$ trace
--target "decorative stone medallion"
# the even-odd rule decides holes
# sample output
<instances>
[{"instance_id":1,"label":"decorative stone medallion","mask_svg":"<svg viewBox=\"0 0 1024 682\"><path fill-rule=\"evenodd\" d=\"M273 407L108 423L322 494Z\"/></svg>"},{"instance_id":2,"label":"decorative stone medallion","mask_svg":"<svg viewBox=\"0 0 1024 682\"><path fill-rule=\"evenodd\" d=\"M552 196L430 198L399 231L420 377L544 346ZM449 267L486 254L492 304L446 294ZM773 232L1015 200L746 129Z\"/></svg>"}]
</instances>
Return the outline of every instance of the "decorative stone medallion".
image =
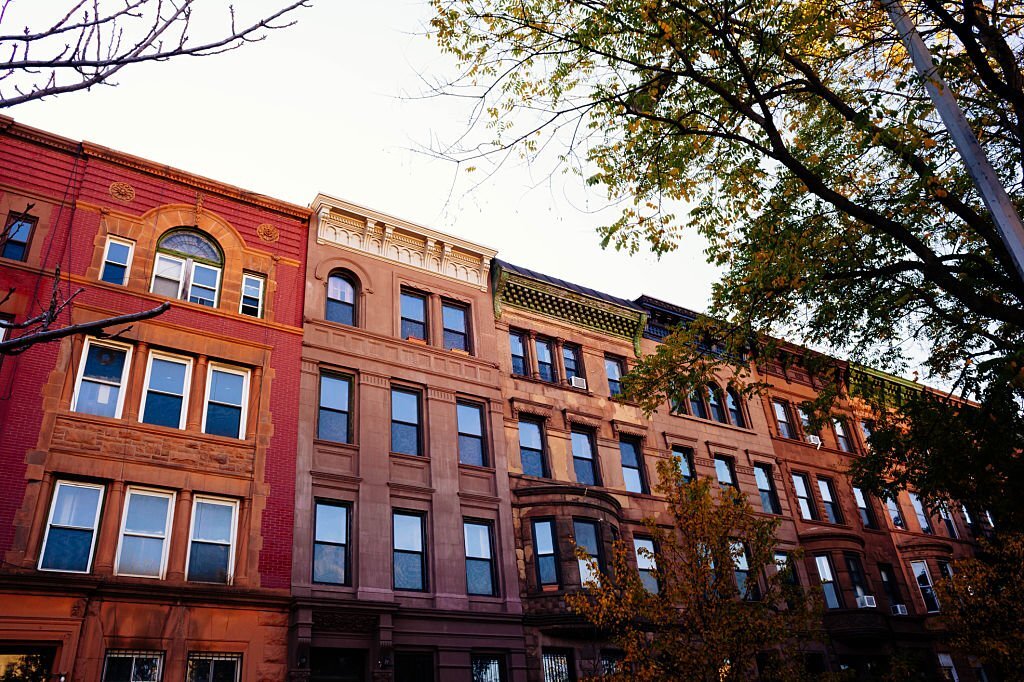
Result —
<instances>
[{"instance_id":1,"label":"decorative stone medallion","mask_svg":"<svg viewBox=\"0 0 1024 682\"><path fill-rule=\"evenodd\" d=\"M136 194L135 190L130 184L123 182L113 182L108 189L109 195L116 200L125 203L129 203L135 199Z\"/></svg>"},{"instance_id":2,"label":"decorative stone medallion","mask_svg":"<svg viewBox=\"0 0 1024 682\"><path fill-rule=\"evenodd\" d=\"M271 223L262 223L257 228L257 233L260 239L266 242L276 242L279 238L279 229Z\"/></svg>"}]
</instances>

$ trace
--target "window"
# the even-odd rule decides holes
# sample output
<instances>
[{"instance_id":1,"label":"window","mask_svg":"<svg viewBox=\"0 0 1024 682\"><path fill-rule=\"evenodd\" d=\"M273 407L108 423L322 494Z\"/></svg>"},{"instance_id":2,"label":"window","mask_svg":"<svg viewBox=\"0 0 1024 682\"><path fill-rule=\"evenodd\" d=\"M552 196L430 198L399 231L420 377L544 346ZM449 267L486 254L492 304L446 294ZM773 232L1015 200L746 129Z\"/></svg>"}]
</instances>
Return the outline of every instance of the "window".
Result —
<instances>
[{"instance_id":1,"label":"window","mask_svg":"<svg viewBox=\"0 0 1024 682\"><path fill-rule=\"evenodd\" d=\"M868 595L867 583L862 563L859 557L853 554L845 554L844 557L848 573L853 590L855 598L859 599Z\"/></svg>"},{"instance_id":2,"label":"window","mask_svg":"<svg viewBox=\"0 0 1024 682\"><path fill-rule=\"evenodd\" d=\"M862 491L859 487L854 486L853 491L862 525L868 529L877 529L877 525L873 511Z\"/></svg>"},{"instance_id":3,"label":"window","mask_svg":"<svg viewBox=\"0 0 1024 682\"><path fill-rule=\"evenodd\" d=\"M57 481L43 542L39 570L88 573L91 567L104 488L100 485L63 481Z\"/></svg>"},{"instance_id":4,"label":"window","mask_svg":"<svg viewBox=\"0 0 1024 682\"><path fill-rule=\"evenodd\" d=\"M655 556L655 546L652 539L646 538L635 537L633 542L638 571L642 582L647 591L656 594L659 592L659 585L658 580L655 574L656 569Z\"/></svg>"},{"instance_id":5,"label":"window","mask_svg":"<svg viewBox=\"0 0 1024 682\"><path fill-rule=\"evenodd\" d=\"M721 389L716 385L709 385L707 394L709 407L711 416L714 420L723 423L729 423L729 421L723 399Z\"/></svg>"},{"instance_id":6,"label":"window","mask_svg":"<svg viewBox=\"0 0 1024 682\"><path fill-rule=\"evenodd\" d=\"M112 649L106 651L103 673L102 682L157 682L162 679L162 672L164 653L160 651L150 651L116 650Z\"/></svg>"},{"instance_id":7,"label":"window","mask_svg":"<svg viewBox=\"0 0 1024 682\"><path fill-rule=\"evenodd\" d=\"M887 497L885 501L887 510L894 528L906 529L906 524L901 511L896 497Z\"/></svg>"},{"instance_id":8,"label":"window","mask_svg":"<svg viewBox=\"0 0 1024 682\"><path fill-rule=\"evenodd\" d=\"M940 611L939 603L933 587L932 581L925 561L913 561L911 564L912 572L915 577L919 587L921 595L928 613L936 613Z\"/></svg>"},{"instance_id":9,"label":"window","mask_svg":"<svg viewBox=\"0 0 1024 682\"><path fill-rule=\"evenodd\" d=\"M582 364L580 360L580 350L578 346L567 344L562 344L562 350L563 362L566 380L570 382L575 377L583 377Z\"/></svg>"},{"instance_id":10,"label":"window","mask_svg":"<svg viewBox=\"0 0 1024 682\"><path fill-rule=\"evenodd\" d=\"M870 448L870 441L874 428L873 422L869 420L861 420L859 424L865 448Z\"/></svg>"},{"instance_id":11,"label":"window","mask_svg":"<svg viewBox=\"0 0 1024 682\"><path fill-rule=\"evenodd\" d=\"M458 450L460 463L478 466L488 466L484 436L484 407L479 404L458 401L457 406Z\"/></svg>"},{"instance_id":12,"label":"window","mask_svg":"<svg viewBox=\"0 0 1024 682\"><path fill-rule=\"evenodd\" d=\"M426 573L424 543L424 516L418 513L394 511L393 516L393 585L396 590L426 591Z\"/></svg>"},{"instance_id":13,"label":"window","mask_svg":"<svg viewBox=\"0 0 1024 682\"><path fill-rule=\"evenodd\" d=\"M566 651L555 651L545 649L542 654L543 682L573 682L575 679L575 671L573 666L570 652Z\"/></svg>"},{"instance_id":14,"label":"window","mask_svg":"<svg viewBox=\"0 0 1024 682\"><path fill-rule=\"evenodd\" d=\"M520 419L518 426L521 464L524 475L539 477L547 477L546 465L544 456L542 427L539 421L528 419Z\"/></svg>"},{"instance_id":15,"label":"window","mask_svg":"<svg viewBox=\"0 0 1024 682\"><path fill-rule=\"evenodd\" d=\"M100 276L101 281L121 286L127 284L133 253L133 242L112 237L108 237L105 247L102 269Z\"/></svg>"},{"instance_id":16,"label":"window","mask_svg":"<svg viewBox=\"0 0 1024 682\"><path fill-rule=\"evenodd\" d=\"M693 390L690 394L689 399L690 412L692 416L704 419L708 419L708 410L706 401L707 387L702 388L698 387Z\"/></svg>"},{"instance_id":17,"label":"window","mask_svg":"<svg viewBox=\"0 0 1024 682\"><path fill-rule=\"evenodd\" d=\"M125 507L121 525L120 538L115 566L115 573L128 576L163 578L166 565L174 498L174 493L128 487Z\"/></svg>"},{"instance_id":18,"label":"window","mask_svg":"<svg viewBox=\"0 0 1024 682\"><path fill-rule=\"evenodd\" d=\"M573 523L574 537L575 544L586 552L600 566L601 559L599 535L599 528L596 522L586 520L574 519ZM580 558L578 564L580 579L580 584L585 586L588 581L598 581L598 574L591 566L589 560Z\"/></svg>"},{"instance_id":19,"label":"window","mask_svg":"<svg viewBox=\"0 0 1024 682\"><path fill-rule=\"evenodd\" d=\"M773 400L772 405L780 437L794 439L796 435L790 415L788 405L784 401L778 400Z\"/></svg>"},{"instance_id":20,"label":"window","mask_svg":"<svg viewBox=\"0 0 1024 682\"><path fill-rule=\"evenodd\" d=\"M242 654L231 654L196 652L189 652L188 657L186 682L238 682L240 678L242 661Z\"/></svg>"},{"instance_id":21,"label":"window","mask_svg":"<svg viewBox=\"0 0 1024 682\"><path fill-rule=\"evenodd\" d=\"M959 678L951 655L946 653L937 654L941 679L950 682L959 682Z\"/></svg>"},{"instance_id":22,"label":"window","mask_svg":"<svg viewBox=\"0 0 1024 682\"><path fill-rule=\"evenodd\" d=\"M889 602L890 607L900 605L904 603L899 591L899 587L895 579L895 574L892 566L888 564L878 564L879 575L881 580L883 589Z\"/></svg>"},{"instance_id":23,"label":"window","mask_svg":"<svg viewBox=\"0 0 1024 682\"><path fill-rule=\"evenodd\" d=\"M216 307L217 303L223 258L219 249L212 240L195 231L176 229L164 235L158 243L151 292L171 298L180 298L203 306Z\"/></svg>"},{"instance_id":24,"label":"window","mask_svg":"<svg viewBox=\"0 0 1024 682\"><path fill-rule=\"evenodd\" d=\"M692 481L694 477L693 452L691 448L679 446L674 446L672 449L673 456L677 459L677 466L684 482L688 483Z\"/></svg>"},{"instance_id":25,"label":"window","mask_svg":"<svg viewBox=\"0 0 1024 682\"><path fill-rule=\"evenodd\" d=\"M407 290L402 290L400 299L401 319L401 338L406 339L414 338L426 341L428 337L427 328L427 300L425 295Z\"/></svg>"},{"instance_id":26,"label":"window","mask_svg":"<svg viewBox=\"0 0 1024 682\"><path fill-rule=\"evenodd\" d=\"M492 526L486 521L464 520L464 532L466 564L467 593L473 595L496 595L495 565L493 559Z\"/></svg>"},{"instance_id":27,"label":"window","mask_svg":"<svg viewBox=\"0 0 1024 682\"><path fill-rule=\"evenodd\" d=\"M611 396L618 396L622 391L621 380L624 373L624 364L621 359L612 357L605 357L605 366L609 387L609 392Z\"/></svg>"},{"instance_id":28,"label":"window","mask_svg":"<svg viewBox=\"0 0 1024 682\"><path fill-rule=\"evenodd\" d=\"M949 561L941 560L937 560L936 563L940 573L940 577L947 580L951 579L953 575L953 569L951 564Z\"/></svg>"},{"instance_id":29,"label":"window","mask_svg":"<svg viewBox=\"0 0 1024 682\"><path fill-rule=\"evenodd\" d=\"M574 429L571 433L571 439L574 469L577 482L586 485L598 485L599 481L594 460L594 449L592 433L580 431Z\"/></svg>"},{"instance_id":30,"label":"window","mask_svg":"<svg viewBox=\"0 0 1024 682\"><path fill-rule=\"evenodd\" d=\"M351 443L351 385L352 381L350 377L325 372L320 375L318 420L317 425L317 439L342 443Z\"/></svg>"},{"instance_id":31,"label":"window","mask_svg":"<svg viewBox=\"0 0 1024 682\"><path fill-rule=\"evenodd\" d=\"M517 332L510 332L510 345L512 364L512 374L519 376L528 376L524 338L524 334Z\"/></svg>"},{"instance_id":32,"label":"window","mask_svg":"<svg viewBox=\"0 0 1024 682\"><path fill-rule=\"evenodd\" d=\"M818 516L816 506L810 496L808 478L806 474L798 473L793 473L792 476L793 483L797 498L801 517L804 520L817 520Z\"/></svg>"},{"instance_id":33,"label":"window","mask_svg":"<svg viewBox=\"0 0 1024 682\"><path fill-rule=\"evenodd\" d=\"M420 405L420 393L416 391L395 388L391 389L391 452L413 455L421 455Z\"/></svg>"},{"instance_id":34,"label":"window","mask_svg":"<svg viewBox=\"0 0 1024 682\"><path fill-rule=\"evenodd\" d=\"M638 440L630 438L620 438L620 450L623 474L626 490L635 493L647 493L646 481L643 473L641 445Z\"/></svg>"},{"instance_id":35,"label":"window","mask_svg":"<svg viewBox=\"0 0 1024 682\"><path fill-rule=\"evenodd\" d=\"M325 316L327 320L351 326L356 326L356 287L354 279L346 274L332 273L328 278Z\"/></svg>"},{"instance_id":36,"label":"window","mask_svg":"<svg viewBox=\"0 0 1024 682\"><path fill-rule=\"evenodd\" d=\"M538 369L538 375L541 380L547 382L555 382L555 375L552 352L552 342L542 339L535 339L535 351Z\"/></svg>"},{"instance_id":37,"label":"window","mask_svg":"<svg viewBox=\"0 0 1024 682\"><path fill-rule=\"evenodd\" d=\"M348 584L348 565L349 505L337 501L317 500L315 504L313 564L313 582L343 585Z\"/></svg>"},{"instance_id":38,"label":"window","mask_svg":"<svg viewBox=\"0 0 1024 682\"><path fill-rule=\"evenodd\" d=\"M763 463L756 463L753 467L760 496L763 512L771 514L780 514L781 510L774 483L771 465Z\"/></svg>"},{"instance_id":39,"label":"window","mask_svg":"<svg viewBox=\"0 0 1024 682\"><path fill-rule=\"evenodd\" d=\"M934 532L929 516L917 494L913 492L907 492L910 499L922 533L933 534Z\"/></svg>"},{"instance_id":40,"label":"window","mask_svg":"<svg viewBox=\"0 0 1024 682\"><path fill-rule=\"evenodd\" d=\"M32 232L36 222L36 218L29 216L25 213L17 213L13 212L8 215L4 233L0 236L1 240L0 257L18 261L25 261L27 257L28 246Z\"/></svg>"},{"instance_id":41,"label":"window","mask_svg":"<svg viewBox=\"0 0 1024 682\"><path fill-rule=\"evenodd\" d=\"M458 350L470 352L469 322L469 310L467 306L449 301L442 301L442 310L443 340L445 350Z\"/></svg>"},{"instance_id":42,"label":"window","mask_svg":"<svg viewBox=\"0 0 1024 682\"><path fill-rule=\"evenodd\" d=\"M838 586L834 579L834 574L830 558L826 555L817 555L815 560L819 576L825 599L827 609L837 609L842 607L841 595L839 591Z\"/></svg>"},{"instance_id":43,"label":"window","mask_svg":"<svg viewBox=\"0 0 1024 682\"><path fill-rule=\"evenodd\" d=\"M773 557L776 571L782 575L782 583L786 585L794 586L799 584L799 580L795 565L791 554L787 552L775 552Z\"/></svg>"},{"instance_id":44,"label":"window","mask_svg":"<svg viewBox=\"0 0 1024 682\"><path fill-rule=\"evenodd\" d=\"M220 583L230 583L233 574L237 503L235 501L197 496L194 500L188 557L187 580L197 582Z\"/></svg>"},{"instance_id":45,"label":"window","mask_svg":"<svg viewBox=\"0 0 1024 682\"><path fill-rule=\"evenodd\" d=\"M742 407L742 403L738 394L731 386L726 392L726 402L731 420L734 425L743 428L747 427Z\"/></svg>"},{"instance_id":46,"label":"window","mask_svg":"<svg viewBox=\"0 0 1024 682\"><path fill-rule=\"evenodd\" d=\"M598 672L600 676L610 676L626 672L625 664L624 660L625 656L623 652L617 651L602 650L600 654Z\"/></svg>"},{"instance_id":47,"label":"window","mask_svg":"<svg viewBox=\"0 0 1024 682\"><path fill-rule=\"evenodd\" d=\"M719 455L714 457L717 479L720 487L732 487L738 489L733 466L733 459Z\"/></svg>"},{"instance_id":48,"label":"window","mask_svg":"<svg viewBox=\"0 0 1024 682\"><path fill-rule=\"evenodd\" d=\"M555 521L550 519L536 520L532 523L534 555L539 586L553 585L559 585L557 548L555 530Z\"/></svg>"},{"instance_id":49,"label":"window","mask_svg":"<svg viewBox=\"0 0 1024 682\"><path fill-rule=\"evenodd\" d=\"M505 682L504 668L504 660L502 656L491 654L472 654L471 661L472 682Z\"/></svg>"},{"instance_id":50,"label":"window","mask_svg":"<svg viewBox=\"0 0 1024 682\"><path fill-rule=\"evenodd\" d=\"M958 539L959 537L952 514L947 505L943 503L939 505L938 510L944 526L949 537L953 539Z\"/></svg>"},{"instance_id":51,"label":"window","mask_svg":"<svg viewBox=\"0 0 1024 682\"><path fill-rule=\"evenodd\" d=\"M235 438L244 438L245 434L249 375L248 371L214 365L210 365L208 378L206 408L203 421L203 431L208 434L225 436Z\"/></svg>"},{"instance_id":52,"label":"window","mask_svg":"<svg viewBox=\"0 0 1024 682\"><path fill-rule=\"evenodd\" d=\"M835 524L839 524L843 523L843 516L839 505L837 501L834 485L830 479L818 476L818 485L825 511L825 515L828 522Z\"/></svg>"},{"instance_id":53,"label":"window","mask_svg":"<svg viewBox=\"0 0 1024 682\"><path fill-rule=\"evenodd\" d=\"M815 429L813 427L811 423L811 413L808 408L801 406L798 409L802 429L805 436L811 436L820 437L819 432Z\"/></svg>"},{"instance_id":54,"label":"window","mask_svg":"<svg viewBox=\"0 0 1024 682\"><path fill-rule=\"evenodd\" d=\"M146 374L145 386L140 409L140 420L145 423L180 429L185 427L187 408L187 394L191 381L192 360L154 352L150 354Z\"/></svg>"},{"instance_id":55,"label":"window","mask_svg":"<svg viewBox=\"0 0 1024 682\"><path fill-rule=\"evenodd\" d=\"M100 416L117 418L121 416L124 393L122 389L128 369L132 347L97 342L93 339L86 339L79 371L78 382L73 399L71 409L78 412Z\"/></svg>"},{"instance_id":56,"label":"window","mask_svg":"<svg viewBox=\"0 0 1024 682\"><path fill-rule=\"evenodd\" d=\"M261 276L245 273L242 278L241 298L239 312L242 314L258 318L263 317L264 299L265 279Z\"/></svg>"},{"instance_id":57,"label":"window","mask_svg":"<svg viewBox=\"0 0 1024 682\"><path fill-rule=\"evenodd\" d=\"M435 667L434 656L432 652L402 651L394 653L394 682L435 682Z\"/></svg>"},{"instance_id":58,"label":"window","mask_svg":"<svg viewBox=\"0 0 1024 682\"><path fill-rule=\"evenodd\" d=\"M852 452L853 450L851 441L847 432L845 421L838 418L833 418L833 426L837 442L839 449L845 452Z\"/></svg>"},{"instance_id":59,"label":"window","mask_svg":"<svg viewBox=\"0 0 1024 682\"><path fill-rule=\"evenodd\" d=\"M740 598L749 601L756 601L760 599L760 589L756 577L751 581L748 551L744 543L740 542L732 542L730 547L734 565L734 574Z\"/></svg>"}]
</instances>

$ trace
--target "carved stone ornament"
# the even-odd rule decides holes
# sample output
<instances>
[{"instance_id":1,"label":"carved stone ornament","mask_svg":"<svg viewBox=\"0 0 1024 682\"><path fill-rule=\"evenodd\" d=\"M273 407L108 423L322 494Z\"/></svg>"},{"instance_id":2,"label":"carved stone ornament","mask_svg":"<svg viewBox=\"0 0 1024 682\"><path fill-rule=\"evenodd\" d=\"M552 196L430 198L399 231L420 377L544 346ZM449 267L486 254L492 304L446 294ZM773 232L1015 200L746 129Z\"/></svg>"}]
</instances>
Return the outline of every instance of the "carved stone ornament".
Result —
<instances>
[{"instance_id":1,"label":"carved stone ornament","mask_svg":"<svg viewBox=\"0 0 1024 682\"><path fill-rule=\"evenodd\" d=\"M110 196L116 200L125 203L129 203L135 199L136 194L135 190L130 184L123 182L115 182L110 184L108 191Z\"/></svg>"},{"instance_id":2,"label":"carved stone ornament","mask_svg":"<svg viewBox=\"0 0 1024 682\"><path fill-rule=\"evenodd\" d=\"M257 228L257 233L260 239L266 242L277 242L280 236L278 228L272 224L268 223L262 223Z\"/></svg>"}]
</instances>

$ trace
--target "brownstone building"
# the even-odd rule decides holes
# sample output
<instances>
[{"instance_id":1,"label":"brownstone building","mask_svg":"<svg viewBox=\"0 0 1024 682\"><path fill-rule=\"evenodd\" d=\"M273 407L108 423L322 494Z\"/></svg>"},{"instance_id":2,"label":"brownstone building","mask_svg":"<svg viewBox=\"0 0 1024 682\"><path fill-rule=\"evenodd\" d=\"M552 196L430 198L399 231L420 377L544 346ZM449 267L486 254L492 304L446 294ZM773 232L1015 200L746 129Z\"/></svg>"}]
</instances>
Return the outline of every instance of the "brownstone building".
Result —
<instances>
[{"instance_id":1,"label":"brownstone building","mask_svg":"<svg viewBox=\"0 0 1024 682\"><path fill-rule=\"evenodd\" d=\"M16 292L0 305L4 318L21 323L47 307L58 266L64 296L81 289L58 320L58 327L146 310L169 300L171 308L158 317L91 336L76 335L3 358L0 373L0 464L6 484L0 507L0 671L21 670L20 680L107 680L272 681L286 677L297 393L302 334L301 305L308 210L88 143L67 140L0 118L0 213L9 229L0 249L0 288Z\"/></svg>"}]
</instances>

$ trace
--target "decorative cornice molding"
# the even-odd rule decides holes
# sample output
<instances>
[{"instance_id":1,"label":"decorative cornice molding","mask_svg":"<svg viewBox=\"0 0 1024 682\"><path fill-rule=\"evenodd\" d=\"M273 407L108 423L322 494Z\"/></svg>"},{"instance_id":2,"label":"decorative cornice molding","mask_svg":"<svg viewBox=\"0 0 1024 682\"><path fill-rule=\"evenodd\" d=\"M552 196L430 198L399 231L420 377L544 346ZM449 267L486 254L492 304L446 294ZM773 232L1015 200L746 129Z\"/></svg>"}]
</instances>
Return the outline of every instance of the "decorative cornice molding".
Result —
<instances>
[{"instance_id":1,"label":"decorative cornice molding","mask_svg":"<svg viewBox=\"0 0 1024 682\"><path fill-rule=\"evenodd\" d=\"M554 407L518 398L512 397L510 401L513 417L518 419L520 413L525 413L540 417L548 421L554 412Z\"/></svg>"}]
</instances>

